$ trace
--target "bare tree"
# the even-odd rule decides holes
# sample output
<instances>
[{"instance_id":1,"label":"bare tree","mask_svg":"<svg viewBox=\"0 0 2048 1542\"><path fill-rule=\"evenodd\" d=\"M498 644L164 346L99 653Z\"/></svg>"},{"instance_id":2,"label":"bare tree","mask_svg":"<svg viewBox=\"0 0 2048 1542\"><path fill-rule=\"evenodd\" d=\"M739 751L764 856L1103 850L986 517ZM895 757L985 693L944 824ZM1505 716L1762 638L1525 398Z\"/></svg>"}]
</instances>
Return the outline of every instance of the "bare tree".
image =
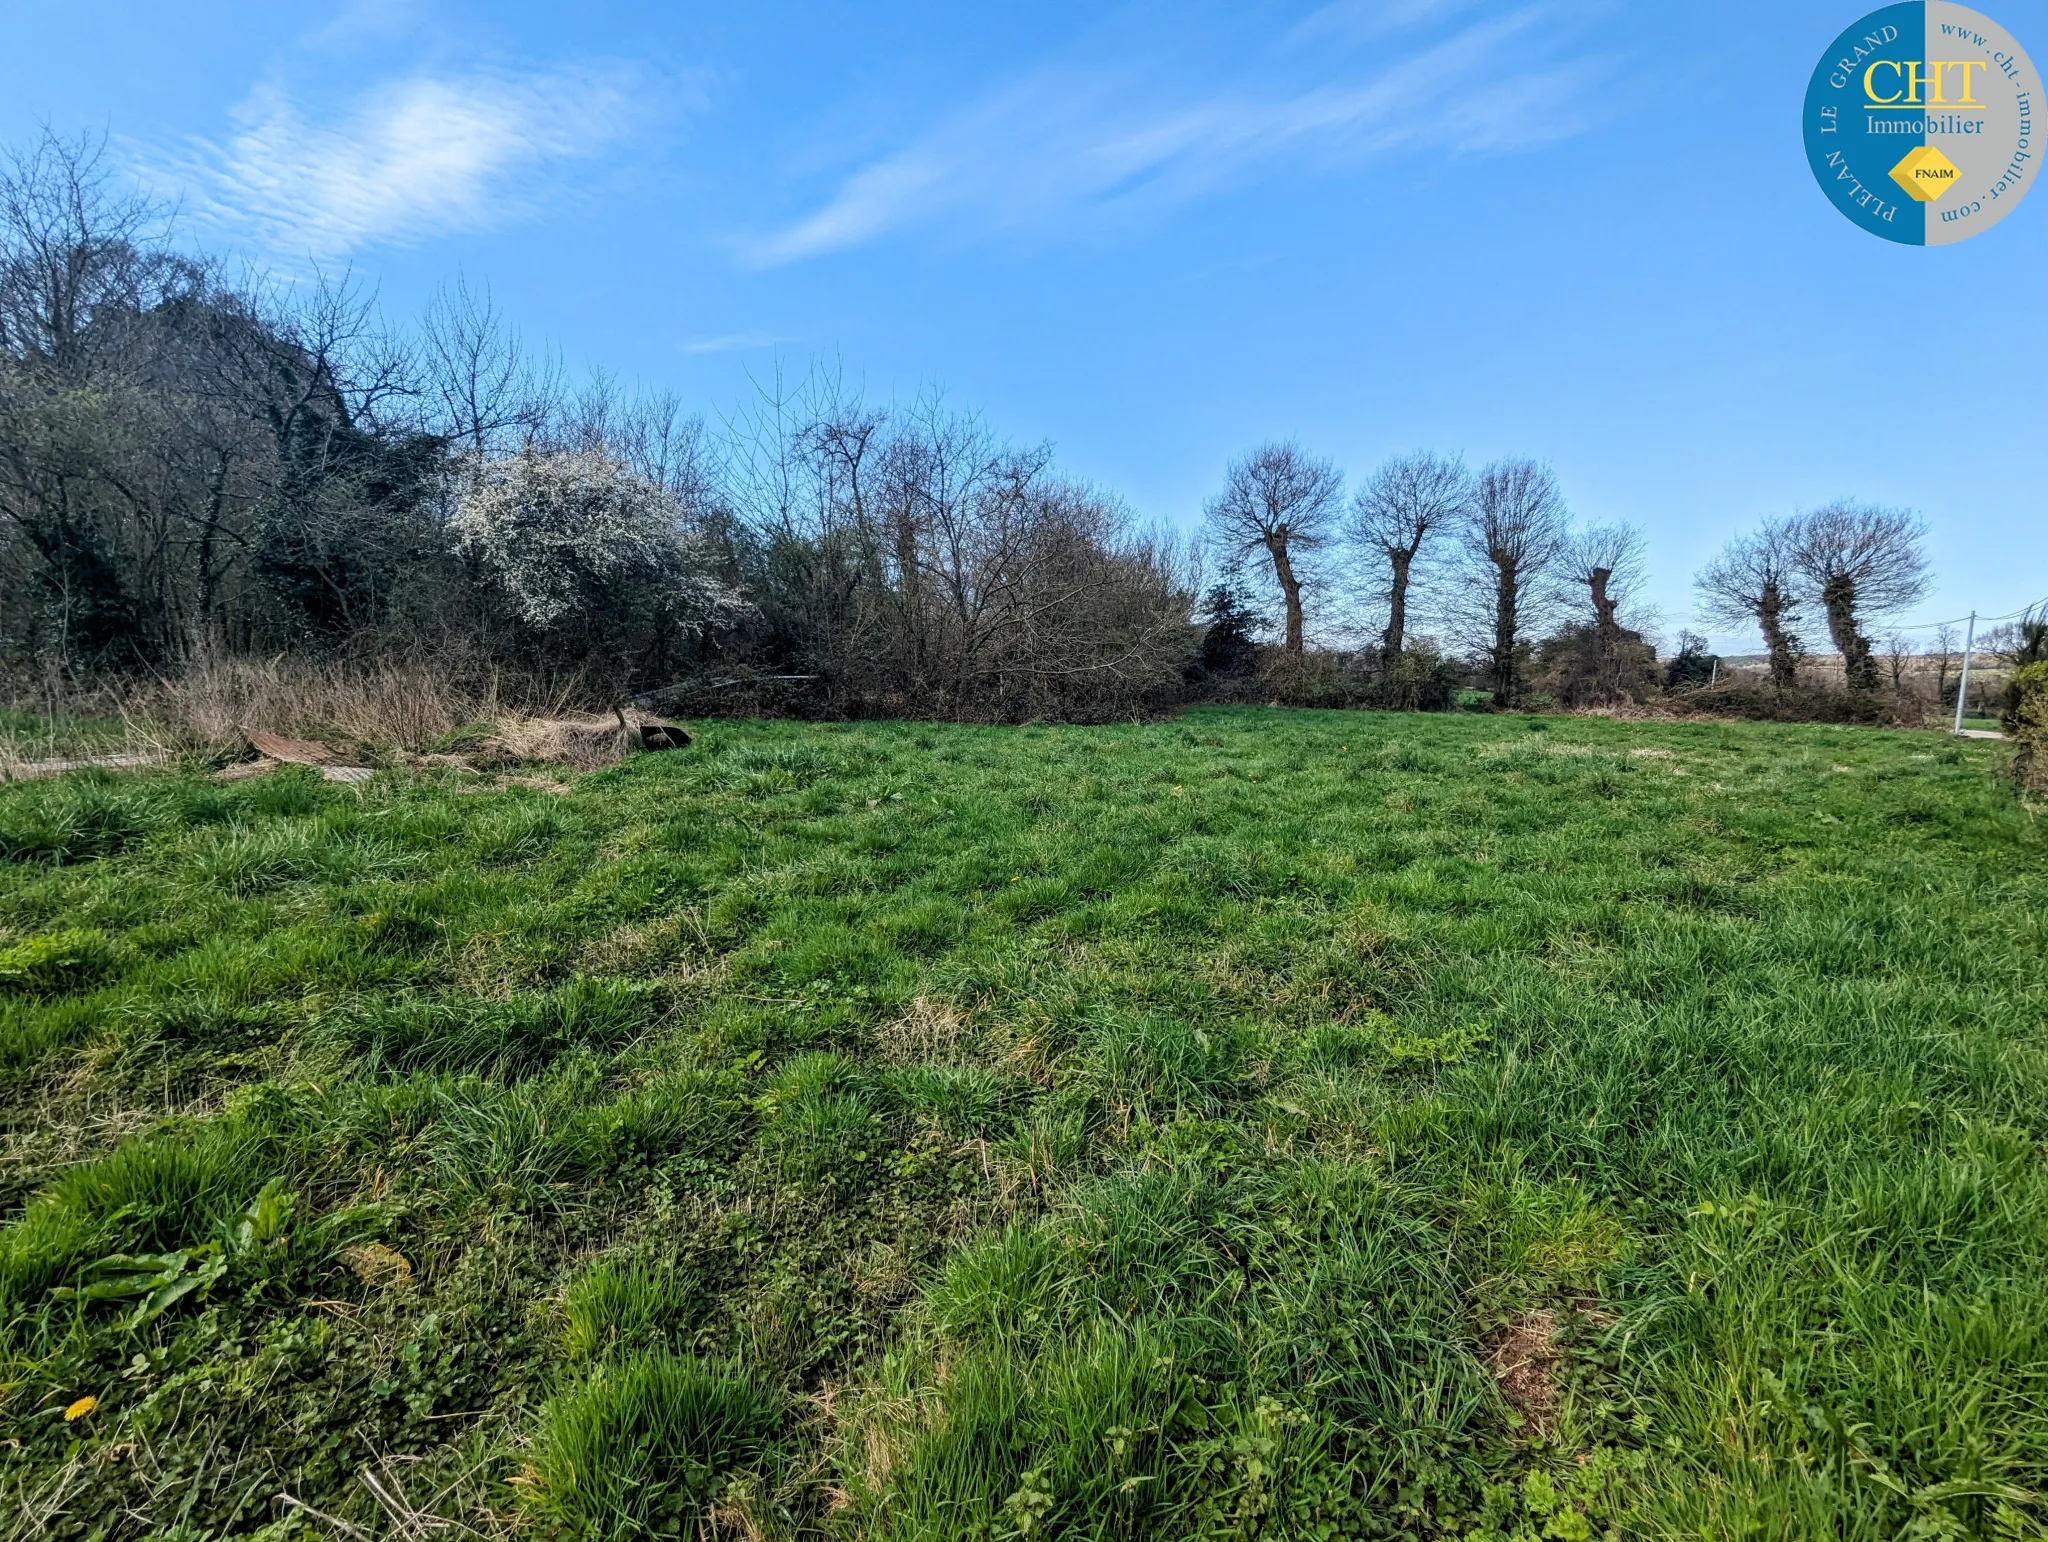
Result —
<instances>
[{"instance_id":1,"label":"bare tree","mask_svg":"<svg viewBox=\"0 0 2048 1542\"><path fill-rule=\"evenodd\" d=\"M976 416L955 411L934 393L888 413L868 406L827 370L763 396L732 455L729 499L752 547L748 562L773 665L804 676L831 709L852 714L932 714L1004 720L1033 716L1100 718L1139 710L1176 692L1192 648L1193 573L1170 541L1138 531L1120 505L1052 475L1048 449L1007 445Z\"/></svg>"},{"instance_id":2,"label":"bare tree","mask_svg":"<svg viewBox=\"0 0 2048 1542\"><path fill-rule=\"evenodd\" d=\"M1473 496L1472 481L1461 458L1418 452L1385 461L1355 496L1345 534L1347 540L1376 563L1383 559L1387 565L1388 620L1383 635L1383 653L1388 662L1399 657L1404 648L1413 565L1431 533L1454 525L1468 514Z\"/></svg>"},{"instance_id":3,"label":"bare tree","mask_svg":"<svg viewBox=\"0 0 2048 1542\"><path fill-rule=\"evenodd\" d=\"M1300 559L1322 547L1333 536L1341 490L1341 475L1330 461L1308 455L1292 441L1265 445L1230 465L1224 490L1204 509L1211 540L1227 565L1237 563L1256 549L1266 552L1283 600L1285 619L1284 648L1296 656L1304 652L1303 575Z\"/></svg>"},{"instance_id":4,"label":"bare tree","mask_svg":"<svg viewBox=\"0 0 2048 1542\"><path fill-rule=\"evenodd\" d=\"M1949 680L1956 667L1958 656L1958 632L1954 623L1944 622L1935 627L1933 638L1925 654L1934 666L1936 677L1934 703L1937 708L1945 707L1948 702Z\"/></svg>"},{"instance_id":5,"label":"bare tree","mask_svg":"<svg viewBox=\"0 0 2048 1542\"><path fill-rule=\"evenodd\" d=\"M1903 631L1893 631L1885 638L1883 656L1894 693L1901 695L1906 693L1913 662L1919 651L1913 639Z\"/></svg>"},{"instance_id":6,"label":"bare tree","mask_svg":"<svg viewBox=\"0 0 2048 1542\"><path fill-rule=\"evenodd\" d=\"M1930 576L1921 546L1924 530L1918 518L1909 511L1838 501L1799 518L1793 551L1795 569L1824 612L1833 642L1842 655L1846 682L1850 690L1875 692L1881 683L1871 644L1863 629L1868 622L1903 610L1926 595Z\"/></svg>"},{"instance_id":7,"label":"bare tree","mask_svg":"<svg viewBox=\"0 0 2048 1542\"><path fill-rule=\"evenodd\" d=\"M1589 525L1570 541L1563 559L1563 575L1574 590L1582 590L1591 607L1594 650L1593 700L1609 704L1629 696L1622 683L1620 662L1625 630L1617 615L1623 605L1634 603L1645 579L1644 536L1638 528L1627 524Z\"/></svg>"},{"instance_id":8,"label":"bare tree","mask_svg":"<svg viewBox=\"0 0 2048 1542\"><path fill-rule=\"evenodd\" d=\"M1523 692L1522 653L1526 650L1528 629L1537 621L1549 580L1568 545L1566 504L1550 470L1532 460L1495 461L1481 472L1463 532L1463 545L1472 576L1479 631L1478 644L1496 707L1511 706Z\"/></svg>"},{"instance_id":9,"label":"bare tree","mask_svg":"<svg viewBox=\"0 0 2048 1542\"><path fill-rule=\"evenodd\" d=\"M8 152L0 166L0 351L74 371L87 367L95 343L115 340L95 333L90 323L102 309L130 309L162 296L168 284L177 285L183 264L162 249L163 212L144 198L115 193L104 159L104 143L84 136L68 142L46 128L31 150Z\"/></svg>"},{"instance_id":10,"label":"bare tree","mask_svg":"<svg viewBox=\"0 0 2048 1542\"><path fill-rule=\"evenodd\" d=\"M1798 622L1801 606L1796 584L1795 557L1797 534L1796 521L1772 519L1751 534L1734 540L1695 579L1708 618L1730 626L1753 621L1761 630L1766 647L1772 684L1781 692L1795 685L1802 644L1791 628Z\"/></svg>"},{"instance_id":11,"label":"bare tree","mask_svg":"<svg viewBox=\"0 0 2048 1542\"><path fill-rule=\"evenodd\" d=\"M550 377L527 357L521 340L498 309L487 286L472 290L460 275L453 287L440 290L428 306L420 330L424 384L433 425L455 446L479 463L486 454L507 452L538 437L547 414Z\"/></svg>"}]
</instances>

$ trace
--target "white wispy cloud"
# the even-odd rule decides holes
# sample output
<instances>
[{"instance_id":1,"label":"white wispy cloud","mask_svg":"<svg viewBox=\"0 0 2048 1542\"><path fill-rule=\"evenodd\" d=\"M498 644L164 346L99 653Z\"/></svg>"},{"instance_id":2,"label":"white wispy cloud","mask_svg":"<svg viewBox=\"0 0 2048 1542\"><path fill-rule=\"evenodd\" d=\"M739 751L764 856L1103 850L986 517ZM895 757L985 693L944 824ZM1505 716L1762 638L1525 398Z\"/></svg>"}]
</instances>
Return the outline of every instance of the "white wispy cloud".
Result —
<instances>
[{"instance_id":1,"label":"white wispy cloud","mask_svg":"<svg viewBox=\"0 0 2048 1542\"><path fill-rule=\"evenodd\" d=\"M1335 46L1305 49L1296 29L1231 77L1205 89L1175 91L1146 78L1141 67L1086 63L1041 69L982 98L914 142L853 172L822 205L746 248L758 264L775 265L854 246L902 228L934 225L956 233L1083 228L1192 201L1281 166L1353 167L1370 155L1408 148L1452 154L1491 154L1540 146L1580 133L1593 119L1585 98L1607 66L1598 58L1560 58L1545 48L1545 9L1531 8L1461 28L1398 57L1379 43L1369 59ZM1418 22L1435 9L1418 3L1394 6L1402 23Z\"/></svg>"},{"instance_id":2,"label":"white wispy cloud","mask_svg":"<svg viewBox=\"0 0 2048 1542\"><path fill-rule=\"evenodd\" d=\"M257 89L235 111L236 128L224 141L201 141L157 180L178 182L187 211L202 220L234 229L276 254L332 259L377 243L405 243L440 234L483 228L530 211L558 186L564 165L587 159L621 142L645 116L638 82L630 71L614 67L579 67L542 72L478 71L452 75L416 74L385 80L346 101L321 108L302 104L276 84Z\"/></svg>"},{"instance_id":3,"label":"white wispy cloud","mask_svg":"<svg viewBox=\"0 0 2048 1542\"><path fill-rule=\"evenodd\" d=\"M683 351L687 354L696 355L749 350L778 346L793 340L770 332L745 332L697 339L685 344Z\"/></svg>"},{"instance_id":4,"label":"white wispy cloud","mask_svg":"<svg viewBox=\"0 0 2048 1542\"><path fill-rule=\"evenodd\" d=\"M1283 42L1296 45L1378 37L1383 34L1443 21L1474 8L1481 0L1329 0L1284 33Z\"/></svg>"}]
</instances>

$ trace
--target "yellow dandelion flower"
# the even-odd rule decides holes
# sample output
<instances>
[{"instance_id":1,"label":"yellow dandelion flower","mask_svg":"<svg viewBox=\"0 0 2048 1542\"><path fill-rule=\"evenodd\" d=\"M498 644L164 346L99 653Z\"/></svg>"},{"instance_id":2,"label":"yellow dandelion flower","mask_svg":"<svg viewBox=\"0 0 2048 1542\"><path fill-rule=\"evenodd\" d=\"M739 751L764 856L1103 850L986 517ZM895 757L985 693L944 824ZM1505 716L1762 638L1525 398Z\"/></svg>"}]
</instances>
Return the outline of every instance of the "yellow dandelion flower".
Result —
<instances>
[{"instance_id":1,"label":"yellow dandelion flower","mask_svg":"<svg viewBox=\"0 0 2048 1542\"><path fill-rule=\"evenodd\" d=\"M63 1415L66 1422L71 1422L94 1412L98 1405L96 1396L88 1395L78 1399L65 1408Z\"/></svg>"}]
</instances>

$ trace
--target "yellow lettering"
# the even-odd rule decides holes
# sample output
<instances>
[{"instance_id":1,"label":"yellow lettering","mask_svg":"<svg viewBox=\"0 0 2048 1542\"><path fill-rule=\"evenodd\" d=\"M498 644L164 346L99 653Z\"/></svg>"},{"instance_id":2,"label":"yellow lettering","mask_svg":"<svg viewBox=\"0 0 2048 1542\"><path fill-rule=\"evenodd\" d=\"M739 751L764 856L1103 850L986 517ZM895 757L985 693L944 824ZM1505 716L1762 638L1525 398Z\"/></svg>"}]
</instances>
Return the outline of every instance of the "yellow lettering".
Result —
<instances>
[{"instance_id":1,"label":"yellow lettering","mask_svg":"<svg viewBox=\"0 0 2048 1542\"><path fill-rule=\"evenodd\" d=\"M1921 68L1921 60L1905 61L1907 93L1904 100L1904 105L1916 105L1920 104Z\"/></svg>"},{"instance_id":2,"label":"yellow lettering","mask_svg":"<svg viewBox=\"0 0 2048 1542\"><path fill-rule=\"evenodd\" d=\"M1875 70L1881 67L1891 68L1896 75L1899 71L1898 63L1887 60L1877 60L1865 70L1864 85L1867 97L1874 102L1887 105L1898 103L1902 98L1898 93L1888 97L1878 95L1872 80Z\"/></svg>"},{"instance_id":3,"label":"yellow lettering","mask_svg":"<svg viewBox=\"0 0 2048 1542\"><path fill-rule=\"evenodd\" d=\"M1964 71L1963 94L1956 106L1978 106L1973 95L1973 82L1968 72L1974 68L1989 68L1988 63L1980 60L1966 60L1964 61L1942 61L1942 68L1960 68Z\"/></svg>"}]
</instances>

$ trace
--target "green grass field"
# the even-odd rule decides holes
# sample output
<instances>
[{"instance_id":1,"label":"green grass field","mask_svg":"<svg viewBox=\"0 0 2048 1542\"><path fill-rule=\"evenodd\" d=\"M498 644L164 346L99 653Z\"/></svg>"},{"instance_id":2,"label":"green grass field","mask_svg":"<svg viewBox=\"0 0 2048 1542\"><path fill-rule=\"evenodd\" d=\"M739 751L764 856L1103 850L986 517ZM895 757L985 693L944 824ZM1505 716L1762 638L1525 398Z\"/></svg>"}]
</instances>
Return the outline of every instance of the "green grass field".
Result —
<instances>
[{"instance_id":1,"label":"green grass field","mask_svg":"<svg viewBox=\"0 0 2048 1542\"><path fill-rule=\"evenodd\" d=\"M2048 1512L2048 828L1992 773L2002 747L1922 732L1219 709L1140 728L711 723L688 752L641 756L559 792L391 775L351 788L290 771L233 786L175 774L39 782L0 790L0 1214L0 1537L400 1537L523 1536L1788 1538L2039 1537Z\"/></svg>"}]
</instances>

